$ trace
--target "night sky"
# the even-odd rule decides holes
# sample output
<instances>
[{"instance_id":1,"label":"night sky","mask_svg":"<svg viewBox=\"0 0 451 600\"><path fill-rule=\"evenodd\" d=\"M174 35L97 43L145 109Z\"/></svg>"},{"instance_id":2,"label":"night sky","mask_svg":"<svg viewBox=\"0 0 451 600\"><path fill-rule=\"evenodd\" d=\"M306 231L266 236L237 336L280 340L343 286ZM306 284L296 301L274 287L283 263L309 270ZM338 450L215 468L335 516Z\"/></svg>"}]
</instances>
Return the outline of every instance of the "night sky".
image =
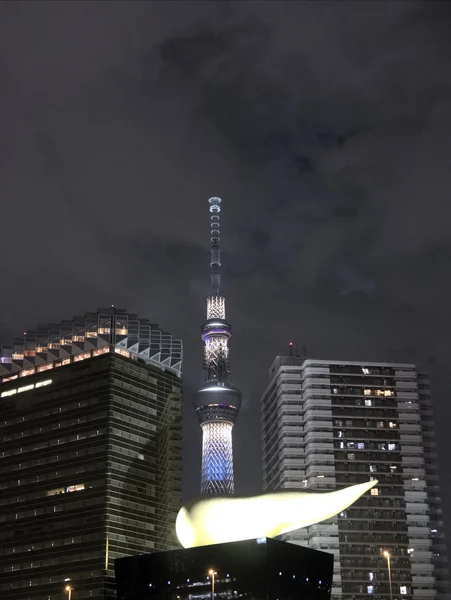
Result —
<instances>
[{"instance_id":1,"label":"night sky","mask_svg":"<svg viewBox=\"0 0 451 600\"><path fill-rule=\"evenodd\" d=\"M209 196L223 197L222 226L223 290L232 327L232 381L243 390L244 404L235 431L237 493L255 493L261 488L259 397L266 385L268 368L276 354L286 352L291 339L315 358L413 362L432 373L444 503L451 540L451 479L447 462L450 452L451 236L451 4L447 2L163 2L1 2L0 6L0 239L2 254L0 309L0 339L5 344L28 329L112 304L141 314L185 341L184 498L198 494L201 438L189 396L202 379L200 330L209 283Z\"/></svg>"}]
</instances>

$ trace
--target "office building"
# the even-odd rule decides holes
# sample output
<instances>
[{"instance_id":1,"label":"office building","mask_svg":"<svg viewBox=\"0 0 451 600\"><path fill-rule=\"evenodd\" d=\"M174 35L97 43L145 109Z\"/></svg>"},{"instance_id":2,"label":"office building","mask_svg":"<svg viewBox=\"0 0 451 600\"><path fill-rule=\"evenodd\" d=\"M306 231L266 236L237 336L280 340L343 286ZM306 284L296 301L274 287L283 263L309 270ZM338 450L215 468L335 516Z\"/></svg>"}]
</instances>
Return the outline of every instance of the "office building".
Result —
<instances>
[{"instance_id":1,"label":"office building","mask_svg":"<svg viewBox=\"0 0 451 600\"><path fill-rule=\"evenodd\" d=\"M177 547L174 531L175 518L180 505L181 481L181 389L182 343L147 320L111 307L25 334L9 348L3 348L0 360L0 598L11 600L61 600L71 594L72 600L114 598L114 561L116 557Z\"/></svg>"},{"instance_id":2,"label":"office building","mask_svg":"<svg viewBox=\"0 0 451 600\"><path fill-rule=\"evenodd\" d=\"M270 383L262 398L263 477L265 490L288 488L325 491L377 478L379 484L349 508L332 519L287 535L282 539L318 549L328 549L335 554L335 570L332 597L346 599L374 596L381 600L396 598L426 600L430 598L449 599L449 585L431 405L428 380L410 364L351 362L306 359L296 356L277 356L270 369Z\"/></svg>"},{"instance_id":3,"label":"office building","mask_svg":"<svg viewBox=\"0 0 451 600\"><path fill-rule=\"evenodd\" d=\"M201 491L202 495L215 494L234 494L234 484L232 431L241 403L241 392L229 383L228 378L230 372L229 355L229 340L231 336L231 327L226 320L225 309L225 299L220 293L220 198L214 197L209 199L211 243L210 248L211 292L207 300L207 319L201 328L204 345L204 356L205 382L195 396L193 403L202 431L202 450Z\"/></svg>"},{"instance_id":4,"label":"office building","mask_svg":"<svg viewBox=\"0 0 451 600\"><path fill-rule=\"evenodd\" d=\"M116 577L118 589L118 600L187 600L238 599L242 598L260 600L329 600L333 567L333 556L327 553L299 547L269 538L243 541L124 558L116 560Z\"/></svg>"}]
</instances>

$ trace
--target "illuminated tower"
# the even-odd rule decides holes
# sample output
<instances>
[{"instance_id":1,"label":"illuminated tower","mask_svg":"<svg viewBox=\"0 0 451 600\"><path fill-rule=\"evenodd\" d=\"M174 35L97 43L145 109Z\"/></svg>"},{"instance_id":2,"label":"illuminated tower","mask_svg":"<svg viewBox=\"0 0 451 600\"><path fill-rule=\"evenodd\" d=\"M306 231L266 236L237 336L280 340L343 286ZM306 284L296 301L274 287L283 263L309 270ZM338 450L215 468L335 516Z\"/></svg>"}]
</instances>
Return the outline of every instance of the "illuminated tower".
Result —
<instances>
[{"instance_id":1,"label":"illuminated tower","mask_svg":"<svg viewBox=\"0 0 451 600\"><path fill-rule=\"evenodd\" d=\"M229 365L229 340L231 336L231 328L225 318L225 299L220 294L220 198L214 197L209 199L211 218L211 244L210 248L211 284L211 292L207 300L207 319L201 328L204 345L204 368L206 372L205 382L196 395L193 403L203 432L201 488L201 494L234 494L232 431L241 403L241 394L239 390L228 383Z\"/></svg>"}]
</instances>

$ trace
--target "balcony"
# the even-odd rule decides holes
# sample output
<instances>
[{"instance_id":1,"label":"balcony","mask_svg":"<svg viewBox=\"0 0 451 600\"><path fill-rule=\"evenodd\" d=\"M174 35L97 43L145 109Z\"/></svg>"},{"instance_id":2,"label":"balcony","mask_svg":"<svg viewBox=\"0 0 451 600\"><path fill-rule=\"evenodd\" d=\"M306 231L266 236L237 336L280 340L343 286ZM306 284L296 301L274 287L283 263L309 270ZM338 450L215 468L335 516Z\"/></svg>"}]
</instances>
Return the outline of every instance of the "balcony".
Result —
<instances>
[{"instance_id":1,"label":"balcony","mask_svg":"<svg viewBox=\"0 0 451 600\"><path fill-rule=\"evenodd\" d=\"M415 589L414 587L413 591L413 595L414 599L422 600L435 598L437 592L433 589Z\"/></svg>"},{"instance_id":2,"label":"balcony","mask_svg":"<svg viewBox=\"0 0 451 600\"><path fill-rule=\"evenodd\" d=\"M406 423L402 423L400 420L399 427L399 431L402 432L420 432L421 430L421 426L419 422L415 424Z\"/></svg>"},{"instance_id":3,"label":"balcony","mask_svg":"<svg viewBox=\"0 0 451 600\"><path fill-rule=\"evenodd\" d=\"M332 441L333 437L332 436L332 432L314 431L310 431L304 434L304 439L306 443L317 441L319 442L323 440Z\"/></svg>"},{"instance_id":4,"label":"balcony","mask_svg":"<svg viewBox=\"0 0 451 600\"><path fill-rule=\"evenodd\" d=\"M332 418L332 411L330 410L320 410L312 409L312 410L307 413L309 414L305 414L305 420L312 420L324 418L325 419L331 420ZM314 405L317 406L317 404Z\"/></svg>"},{"instance_id":5,"label":"balcony","mask_svg":"<svg viewBox=\"0 0 451 600\"><path fill-rule=\"evenodd\" d=\"M306 453L312 453L317 452L320 454L326 450L330 450L333 451L333 444L331 443L326 442L320 443L315 442L311 442L307 444L306 445L305 449Z\"/></svg>"},{"instance_id":6,"label":"balcony","mask_svg":"<svg viewBox=\"0 0 451 600\"><path fill-rule=\"evenodd\" d=\"M307 467L306 471L307 477L317 477L318 475L326 477L328 476L335 477L335 466L331 465L313 465Z\"/></svg>"},{"instance_id":7,"label":"balcony","mask_svg":"<svg viewBox=\"0 0 451 600\"><path fill-rule=\"evenodd\" d=\"M422 436L420 435L406 434L401 431L400 434L400 441L402 446L404 447L404 444L421 444L422 442Z\"/></svg>"},{"instance_id":8,"label":"balcony","mask_svg":"<svg viewBox=\"0 0 451 600\"><path fill-rule=\"evenodd\" d=\"M334 455L332 454L322 453L317 452L313 453L308 453L304 458L305 464L308 466L312 466L311 463L313 462L317 464L321 464L334 463Z\"/></svg>"},{"instance_id":9,"label":"balcony","mask_svg":"<svg viewBox=\"0 0 451 600\"><path fill-rule=\"evenodd\" d=\"M412 583L414 587L419 586L426 586L430 585L433 586L435 582L435 578L432 576L421 576L413 575L412 578Z\"/></svg>"}]
</instances>

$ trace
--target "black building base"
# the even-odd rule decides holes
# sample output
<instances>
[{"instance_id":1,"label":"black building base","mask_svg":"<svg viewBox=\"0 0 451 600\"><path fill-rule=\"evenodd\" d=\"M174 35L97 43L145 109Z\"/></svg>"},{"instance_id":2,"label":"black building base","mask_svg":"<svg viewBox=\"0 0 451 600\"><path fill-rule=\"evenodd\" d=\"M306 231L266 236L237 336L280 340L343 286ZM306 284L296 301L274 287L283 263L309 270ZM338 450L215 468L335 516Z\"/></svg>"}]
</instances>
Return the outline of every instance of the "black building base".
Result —
<instances>
[{"instance_id":1,"label":"black building base","mask_svg":"<svg viewBox=\"0 0 451 600\"><path fill-rule=\"evenodd\" d=\"M115 560L115 569L118 600L220 600L245 598L249 600L330 600L333 569L333 555L268 538L250 540L120 558ZM214 583L210 571L215 573Z\"/></svg>"}]
</instances>

